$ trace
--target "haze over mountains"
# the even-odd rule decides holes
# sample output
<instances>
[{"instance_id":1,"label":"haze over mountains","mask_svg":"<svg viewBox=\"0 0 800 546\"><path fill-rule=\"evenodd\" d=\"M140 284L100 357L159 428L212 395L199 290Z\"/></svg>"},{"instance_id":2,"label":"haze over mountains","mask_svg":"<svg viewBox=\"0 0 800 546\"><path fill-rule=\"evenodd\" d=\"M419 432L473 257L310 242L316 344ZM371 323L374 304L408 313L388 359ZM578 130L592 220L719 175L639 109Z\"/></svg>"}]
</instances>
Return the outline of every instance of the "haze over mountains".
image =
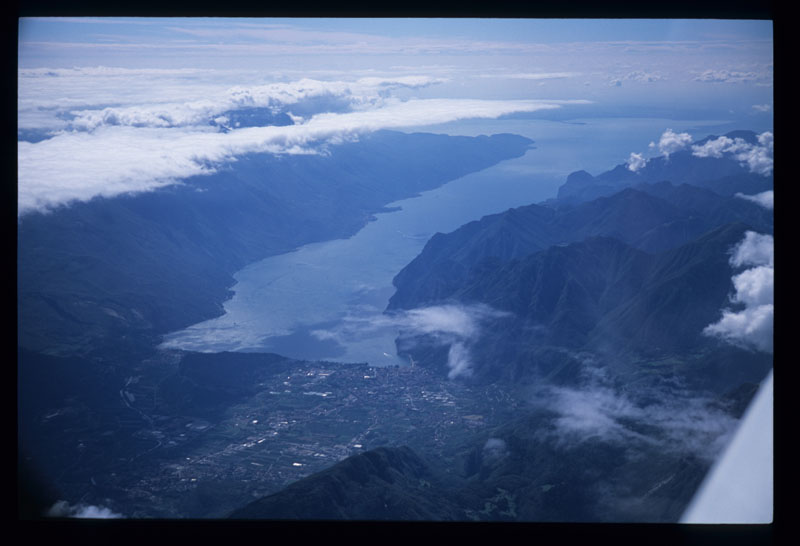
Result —
<instances>
[{"instance_id":1,"label":"haze over mountains","mask_svg":"<svg viewBox=\"0 0 800 546\"><path fill-rule=\"evenodd\" d=\"M18 480L20 514L26 517L175 518L617 522L678 522L762 384L771 384L774 315L772 25L770 20L307 19L22 17L19 22L17 258ZM764 459L738 472L771 477L771 461Z\"/></svg>"},{"instance_id":2,"label":"haze over mountains","mask_svg":"<svg viewBox=\"0 0 800 546\"><path fill-rule=\"evenodd\" d=\"M454 383L473 390L492 389L513 401L484 403L460 418L471 425L434 441L396 432L360 439L364 451L250 504L225 480L216 486L227 511L198 498L182 508L204 517L301 519L615 521L677 521L771 365L771 320L746 336L725 325L725 316L755 310L753 298L733 298L737 275L771 266L772 210L765 198L751 198L771 191L773 181L736 157L711 158L720 168L705 169L708 158L677 152L666 162L654 160L646 179L623 165L596 177L571 174L556 199L487 216L447 234L433 235L422 252L397 275L387 318L410 312L429 327L408 327L397 340L398 353L409 357L423 384ZM331 234L349 235L385 203L525 151L532 142L510 135L476 138L382 132L341 147L330 157L244 158L234 170L149 193L91 201L20 219L20 391L25 397L21 437L34 450L66 449L59 460L38 460L47 475L67 463L81 467L87 443L104 456L93 458L96 469L111 468L108 443L97 443L99 427L112 437L126 438L128 425L114 424L115 416L135 408L144 431L158 441L155 448L122 441L148 469L151 449L164 449L167 422L192 418L218 429L233 409L257 403L265 386L304 363L263 355L210 354L203 359L155 349L161 334L218 312L234 271L248 260ZM73 434L59 431L44 439L38 429L55 418L81 431L81 448L71 455ZM348 192L346 200L316 184L322 170ZM721 173L737 190L715 191L722 182L689 173ZM266 171L293 184L276 187L257 183ZM771 289L771 276L751 280L748 293ZM111 505L122 511L129 486L119 485ZM754 133L739 132L722 138L760 142ZM185 450L174 440L161 457ZM121 386L120 394L102 387L104 382ZM434 151L407 158L417 147ZM226 177L225 194L215 177ZM128 407L110 410L121 398ZM193 443L204 453L202 435ZM136 382L153 386L132 391ZM85 486L59 484L78 491Z\"/></svg>"}]
</instances>

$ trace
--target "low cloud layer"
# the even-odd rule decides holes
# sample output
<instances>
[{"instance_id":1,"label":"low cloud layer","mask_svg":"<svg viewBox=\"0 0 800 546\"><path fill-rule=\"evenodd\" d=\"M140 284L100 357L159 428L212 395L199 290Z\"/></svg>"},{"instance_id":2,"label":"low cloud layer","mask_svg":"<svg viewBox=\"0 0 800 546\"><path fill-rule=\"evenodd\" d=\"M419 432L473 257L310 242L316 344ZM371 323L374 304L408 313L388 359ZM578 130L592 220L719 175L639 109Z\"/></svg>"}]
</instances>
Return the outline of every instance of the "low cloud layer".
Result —
<instances>
[{"instance_id":1,"label":"low cloud layer","mask_svg":"<svg viewBox=\"0 0 800 546\"><path fill-rule=\"evenodd\" d=\"M553 422L557 443L566 448L592 439L622 446L647 446L666 452L700 457L710 461L714 459L727 442L738 421L713 404L711 399L692 394L676 386L647 389L637 397L615 387L603 368L590 364L583 369L583 380L579 387L542 387L536 394L536 403L554 412L556 416Z\"/></svg>"},{"instance_id":2,"label":"low cloud layer","mask_svg":"<svg viewBox=\"0 0 800 546\"><path fill-rule=\"evenodd\" d=\"M444 81L426 76L405 76L394 78L366 77L352 82L304 80L286 83L230 87L223 93L210 93L207 97L184 101L171 100L87 108L74 108L59 118L51 137L37 142L18 141L18 206L20 214L35 210L45 210L76 200L86 201L96 196L109 197L126 193L146 191L177 183L188 177L213 173L219 165L247 153L299 154L304 153L326 153L331 145L355 139L361 134L378 130L438 124L468 118L495 118L507 114L558 108L571 101L439 99L400 99L394 95L398 89L415 89ZM255 107L290 115L296 123L288 126L224 127L226 112ZM32 128L39 125L43 106L57 92L52 89L48 95L34 98L30 104L22 102L26 114L20 114L22 128L28 119ZM178 92L170 91L163 94L173 100ZM61 76L39 76L58 80ZM81 79L71 73L68 79Z\"/></svg>"},{"instance_id":3,"label":"low cloud layer","mask_svg":"<svg viewBox=\"0 0 800 546\"><path fill-rule=\"evenodd\" d=\"M470 349L471 344L482 336L484 322L509 316L507 312L497 310L484 304L466 305L456 305L452 304L426 307L363 318L348 318L335 330L318 330L311 333L320 340L329 339L339 341L349 338L362 336L372 331L386 329L394 329L407 340L423 335L441 346L449 346L447 365L449 369L448 376L451 380L458 377L469 377L474 369Z\"/></svg>"},{"instance_id":4,"label":"low cloud layer","mask_svg":"<svg viewBox=\"0 0 800 546\"><path fill-rule=\"evenodd\" d=\"M482 74L478 77L485 78L501 78L525 80L541 80L562 79L576 77L582 74L578 72L538 72L534 73L526 72L520 72L518 73L514 73L498 75L490 74Z\"/></svg>"},{"instance_id":5,"label":"low cloud layer","mask_svg":"<svg viewBox=\"0 0 800 546\"><path fill-rule=\"evenodd\" d=\"M62 500L55 503L48 511L46 515L49 517L60 518L102 519L115 519L124 517L121 514L115 513L108 508L99 506L80 504L72 505Z\"/></svg>"},{"instance_id":6,"label":"low cloud layer","mask_svg":"<svg viewBox=\"0 0 800 546\"><path fill-rule=\"evenodd\" d=\"M415 89L446 81L442 79L423 76L406 76L395 78L366 77L352 82L340 81L323 81L305 78L297 81L251 86L235 86L228 89L222 96L197 101L148 104L73 111L70 126L77 130L92 130L105 125L125 125L137 127L178 127L207 123L224 112L245 107L258 107L267 108L276 112L293 111L306 115L320 113L334 108L337 112L380 106L393 90L404 88Z\"/></svg>"},{"instance_id":7,"label":"low cloud layer","mask_svg":"<svg viewBox=\"0 0 800 546\"><path fill-rule=\"evenodd\" d=\"M431 336L440 344L449 345L447 365L449 369L448 376L451 379L471 376L473 368L470 345L480 337L483 323L488 320L505 317L509 314L482 304L468 306L452 305L435 306L411 310L394 317L405 331L413 335L424 334Z\"/></svg>"},{"instance_id":8,"label":"low cloud layer","mask_svg":"<svg viewBox=\"0 0 800 546\"><path fill-rule=\"evenodd\" d=\"M719 69L708 69L701 72L695 76L694 80L699 82L708 83L739 83L766 82L771 81L771 73L765 70L760 72L743 70Z\"/></svg>"},{"instance_id":9,"label":"low cloud layer","mask_svg":"<svg viewBox=\"0 0 800 546\"><path fill-rule=\"evenodd\" d=\"M611 87L622 87L624 81L630 81L638 83L650 83L662 81L668 79L660 73L641 70L634 70L620 77L611 78L608 83Z\"/></svg>"},{"instance_id":10,"label":"low cloud layer","mask_svg":"<svg viewBox=\"0 0 800 546\"><path fill-rule=\"evenodd\" d=\"M736 292L731 296L731 302L741 309L724 309L721 319L703 329L706 335L718 337L734 345L766 352L772 352L773 345L774 295L774 244L772 236L748 231L743 239L733 250L730 262L734 268L749 267L731 278Z\"/></svg>"},{"instance_id":11,"label":"low cloud layer","mask_svg":"<svg viewBox=\"0 0 800 546\"><path fill-rule=\"evenodd\" d=\"M482 455L485 460L498 460L506 456L508 452L506 442L502 439L494 437L487 439L482 449Z\"/></svg>"}]
</instances>

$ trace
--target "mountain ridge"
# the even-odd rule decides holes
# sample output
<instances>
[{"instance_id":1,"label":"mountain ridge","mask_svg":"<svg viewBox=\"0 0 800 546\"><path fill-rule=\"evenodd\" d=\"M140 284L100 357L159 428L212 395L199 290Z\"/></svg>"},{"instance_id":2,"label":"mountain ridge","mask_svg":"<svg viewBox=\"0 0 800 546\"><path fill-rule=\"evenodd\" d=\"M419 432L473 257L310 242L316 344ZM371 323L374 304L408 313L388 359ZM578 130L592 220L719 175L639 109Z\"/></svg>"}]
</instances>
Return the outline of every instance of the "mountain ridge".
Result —
<instances>
[{"instance_id":1,"label":"mountain ridge","mask_svg":"<svg viewBox=\"0 0 800 546\"><path fill-rule=\"evenodd\" d=\"M625 188L616 193L570 207L557 209L535 204L508 210L467 224L448 234L435 234L424 247L421 253L396 275L393 281L396 291L390 299L388 309L411 308L447 298L450 290L449 285L467 279L471 268L489 258L503 260L520 257L545 249L550 246L580 241L589 236L613 236L641 250L652 252L663 251L680 245L723 223L745 221L755 230L772 233L771 213L756 204L737 197L722 196L701 188L685 184L677 187L666 183ZM690 202L694 204L693 209L686 206Z\"/></svg>"},{"instance_id":2,"label":"mountain ridge","mask_svg":"<svg viewBox=\"0 0 800 546\"><path fill-rule=\"evenodd\" d=\"M380 131L353 143L338 145L329 155L291 156L250 155L237 159L234 169L224 166L214 175L196 177L155 191L75 203L46 213L30 212L18 219L18 343L26 348L57 354L118 353L120 348L133 352L144 343L154 346L162 334L220 315L236 271L259 258L290 251L309 242L353 235L387 204L504 160L524 154L533 141L511 135L468 137Z\"/></svg>"},{"instance_id":3,"label":"mountain ridge","mask_svg":"<svg viewBox=\"0 0 800 546\"><path fill-rule=\"evenodd\" d=\"M559 188L555 203L560 205L575 204L613 193L624 187L645 183L654 183L668 181L675 183L685 183L710 189L722 195L732 196L737 193L755 194L772 188L772 174L765 176L750 171L748 167L739 162L726 157L702 157L694 156L692 150L683 149L667 155L650 158L643 167L634 171L624 164L619 165L595 177L585 171L577 171L569 175L564 185ZM723 135L732 140L738 138L752 145L759 141L754 131L738 130ZM719 137L712 135L691 144L695 146L700 146Z\"/></svg>"},{"instance_id":4,"label":"mountain ridge","mask_svg":"<svg viewBox=\"0 0 800 546\"><path fill-rule=\"evenodd\" d=\"M465 519L458 516L461 512L446 495L441 495L437 477L410 447L382 447L349 457L327 469L291 484L278 493L259 499L231 513L228 517L234 519L309 520L404 521Z\"/></svg>"}]
</instances>

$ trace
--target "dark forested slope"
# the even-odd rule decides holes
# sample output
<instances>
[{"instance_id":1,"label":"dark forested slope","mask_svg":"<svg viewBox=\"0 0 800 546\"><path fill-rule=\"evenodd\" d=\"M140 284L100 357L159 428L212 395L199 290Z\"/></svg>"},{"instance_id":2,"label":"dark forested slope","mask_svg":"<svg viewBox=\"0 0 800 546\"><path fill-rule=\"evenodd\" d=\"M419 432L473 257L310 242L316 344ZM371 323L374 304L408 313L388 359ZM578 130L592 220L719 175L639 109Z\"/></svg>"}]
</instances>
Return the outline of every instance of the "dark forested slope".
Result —
<instances>
[{"instance_id":1,"label":"dark forested slope","mask_svg":"<svg viewBox=\"0 0 800 546\"><path fill-rule=\"evenodd\" d=\"M384 131L362 137L360 141L331 147L328 155L251 155L219 168L216 174L196 177L156 191L74 203L46 213L26 213L18 220L18 302L19 346L56 354L87 354L96 349L133 352L140 346L150 346L158 335L219 315L233 280L231 274L252 261L289 250L306 243L352 235L385 205L526 152L532 141L512 135L457 137Z\"/></svg>"}]
</instances>

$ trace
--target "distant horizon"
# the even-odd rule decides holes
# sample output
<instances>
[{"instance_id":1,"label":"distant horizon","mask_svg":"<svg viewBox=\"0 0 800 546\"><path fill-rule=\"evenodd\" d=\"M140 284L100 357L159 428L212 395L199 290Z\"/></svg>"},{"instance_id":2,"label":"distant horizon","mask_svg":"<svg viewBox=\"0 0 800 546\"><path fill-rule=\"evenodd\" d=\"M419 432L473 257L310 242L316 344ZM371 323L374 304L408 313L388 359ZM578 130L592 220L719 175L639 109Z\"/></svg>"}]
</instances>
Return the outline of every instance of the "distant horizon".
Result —
<instances>
[{"instance_id":1,"label":"distant horizon","mask_svg":"<svg viewBox=\"0 0 800 546\"><path fill-rule=\"evenodd\" d=\"M428 126L472 118L488 120L511 114L562 115L567 119L593 117L643 117L704 120L719 119L741 128L772 129L772 21L702 20L372 19L32 17L20 19L18 71L19 205L21 212L93 197L153 189L215 170L213 166L247 152L316 153L320 148L377 129ZM287 127L226 127L231 114L247 107L290 116L294 123Z\"/></svg>"}]
</instances>

